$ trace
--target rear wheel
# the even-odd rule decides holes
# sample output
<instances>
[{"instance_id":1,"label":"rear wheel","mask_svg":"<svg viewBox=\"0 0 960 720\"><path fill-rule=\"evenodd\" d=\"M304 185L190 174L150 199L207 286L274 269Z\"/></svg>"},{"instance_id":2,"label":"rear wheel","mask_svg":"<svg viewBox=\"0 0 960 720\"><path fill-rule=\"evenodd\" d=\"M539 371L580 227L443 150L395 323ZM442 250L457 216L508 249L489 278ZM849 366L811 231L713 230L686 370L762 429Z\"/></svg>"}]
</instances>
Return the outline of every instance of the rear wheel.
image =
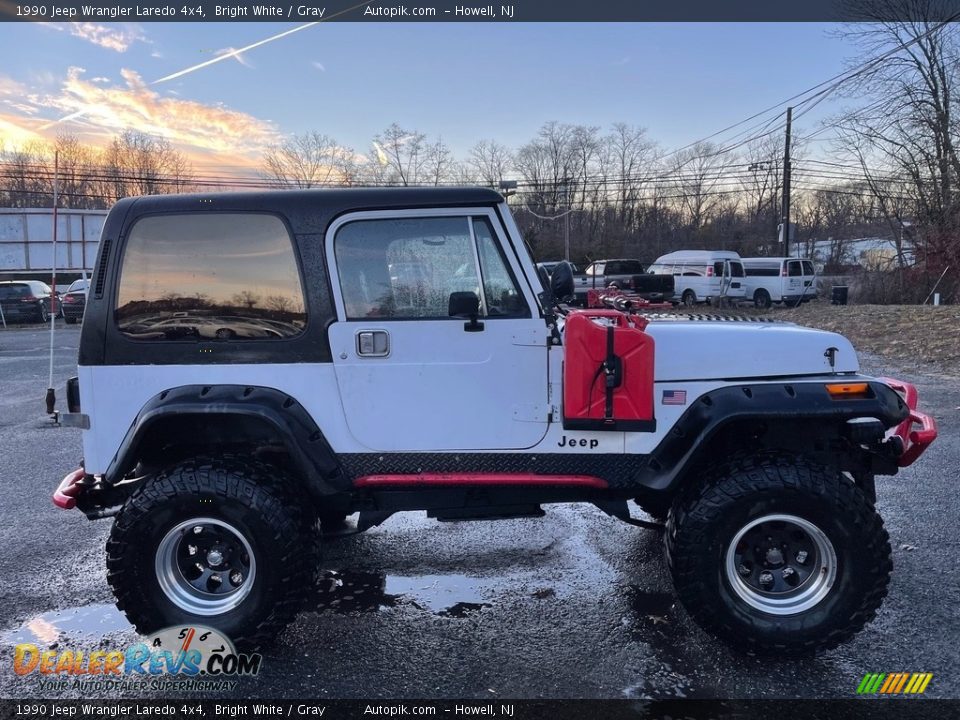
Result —
<instances>
[{"instance_id":1,"label":"rear wheel","mask_svg":"<svg viewBox=\"0 0 960 720\"><path fill-rule=\"evenodd\" d=\"M177 465L146 482L128 500L115 520L107 546L108 579L120 608L139 632L146 634L171 625L192 623L211 626L227 634L238 645L248 648L268 643L294 618L311 587L316 563L317 545L311 517L292 493L292 481L273 466L248 461L195 459Z\"/></svg>"},{"instance_id":2,"label":"rear wheel","mask_svg":"<svg viewBox=\"0 0 960 720\"><path fill-rule=\"evenodd\" d=\"M781 653L808 652L835 647L863 628L874 617L885 596L892 568L889 541L881 519L865 494L837 471L792 456L769 454L741 459L709 478L674 504L668 521L666 537L667 558L679 598L697 623L730 644L754 652Z\"/></svg>"},{"instance_id":3,"label":"rear wheel","mask_svg":"<svg viewBox=\"0 0 960 720\"><path fill-rule=\"evenodd\" d=\"M764 289L758 289L754 294L753 300L756 308L763 309L771 308L772 302L769 292Z\"/></svg>"},{"instance_id":4,"label":"rear wheel","mask_svg":"<svg viewBox=\"0 0 960 720\"><path fill-rule=\"evenodd\" d=\"M697 301L697 297L694 291L688 289L682 294L681 299L683 305L687 307L692 307L696 305Z\"/></svg>"}]
</instances>

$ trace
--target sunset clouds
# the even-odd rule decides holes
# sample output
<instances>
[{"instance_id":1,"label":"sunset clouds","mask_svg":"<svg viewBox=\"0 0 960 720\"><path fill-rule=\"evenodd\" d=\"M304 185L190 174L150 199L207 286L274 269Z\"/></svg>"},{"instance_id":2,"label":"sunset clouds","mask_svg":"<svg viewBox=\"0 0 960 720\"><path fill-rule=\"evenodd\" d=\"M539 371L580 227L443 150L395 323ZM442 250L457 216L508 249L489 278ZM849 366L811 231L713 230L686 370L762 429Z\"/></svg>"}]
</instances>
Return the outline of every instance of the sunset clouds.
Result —
<instances>
[{"instance_id":1,"label":"sunset clouds","mask_svg":"<svg viewBox=\"0 0 960 720\"><path fill-rule=\"evenodd\" d=\"M88 22L72 22L67 25L70 34L106 49L121 53L126 52L134 42L146 39L140 27L135 25L128 25L110 26Z\"/></svg>"},{"instance_id":2,"label":"sunset clouds","mask_svg":"<svg viewBox=\"0 0 960 720\"><path fill-rule=\"evenodd\" d=\"M29 95L28 101L21 85L12 79L0 76L0 103L23 117L23 122L12 124L10 114L0 129L0 134L22 138L34 135L34 130L56 131L61 127L92 141L105 140L125 130L133 129L164 138L189 153L244 153L255 154L277 140L278 134L274 126L249 114L231 109L221 104L207 104L174 96L152 88L136 71L120 69L121 82L114 82L102 77L87 78L84 68L71 67L57 92ZM54 118L37 127L36 115L40 112ZM57 123L63 116L77 116L71 123Z\"/></svg>"}]
</instances>

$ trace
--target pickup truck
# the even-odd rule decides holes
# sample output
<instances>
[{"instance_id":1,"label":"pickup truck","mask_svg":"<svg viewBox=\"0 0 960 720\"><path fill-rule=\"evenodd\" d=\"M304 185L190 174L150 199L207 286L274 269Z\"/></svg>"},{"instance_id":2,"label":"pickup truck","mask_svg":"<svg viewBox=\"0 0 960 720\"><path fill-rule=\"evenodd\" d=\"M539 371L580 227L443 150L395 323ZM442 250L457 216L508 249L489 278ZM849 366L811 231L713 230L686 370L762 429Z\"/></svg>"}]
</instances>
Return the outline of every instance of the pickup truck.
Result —
<instances>
[{"instance_id":1,"label":"pickup truck","mask_svg":"<svg viewBox=\"0 0 960 720\"><path fill-rule=\"evenodd\" d=\"M575 299L573 304L586 306L587 292L595 288L615 287L624 290L632 290L651 302L659 302L671 299L674 289L672 276L649 275L641 261L630 259L608 259L593 262L586 268L585 272L574 276Z\"/></svg>"}]
</instances>

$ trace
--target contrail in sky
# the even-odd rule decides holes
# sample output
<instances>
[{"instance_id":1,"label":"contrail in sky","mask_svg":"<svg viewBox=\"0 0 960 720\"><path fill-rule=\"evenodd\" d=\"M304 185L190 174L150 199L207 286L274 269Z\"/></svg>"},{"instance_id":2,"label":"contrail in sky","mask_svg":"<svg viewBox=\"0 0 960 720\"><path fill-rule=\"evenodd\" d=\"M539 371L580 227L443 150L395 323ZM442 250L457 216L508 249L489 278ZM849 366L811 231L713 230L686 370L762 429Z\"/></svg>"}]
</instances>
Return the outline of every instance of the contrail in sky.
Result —
<instances>
[{"instance_id":1,"label":"contrail in sky","mask_svg":"<svg viewBox=\"0 0 960 720\"><path fill-rule=\"evenodd\" d=\"M150 85L160 84L192 73L196 71L222 61L233 58L238 58L243 53L288 36L292 34L319 24L319 22L308 22L238 49L232 49L207 61L200 63L152 81ZM69 121L83 116L90 112L93 108L86 108L74 112L56 120L50 122L40 127L41 132L61 123Z\"/></svg>"},{"instance_id":2,"label":"contrail in sky","mask_svg":"<svg viewBox=\"0 0 960 720\"><path fill-rule=\"evenodd\" d=\"M306 23L243 47L238 49L233 49L223 54L206 61L176 72L153 81L149 84L154 85L169 81L186 75L224 60L240 56L243 53L318 24L319 22Z\"/></svg>"}]
</instances>

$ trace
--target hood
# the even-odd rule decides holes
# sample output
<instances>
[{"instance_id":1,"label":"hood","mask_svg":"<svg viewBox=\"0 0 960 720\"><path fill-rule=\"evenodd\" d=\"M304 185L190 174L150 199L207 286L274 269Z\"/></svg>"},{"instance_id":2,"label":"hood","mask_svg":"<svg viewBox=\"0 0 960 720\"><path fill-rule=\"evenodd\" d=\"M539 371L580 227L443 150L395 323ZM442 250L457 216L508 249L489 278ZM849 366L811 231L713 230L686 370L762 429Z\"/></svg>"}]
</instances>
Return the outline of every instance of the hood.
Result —
<instances>
[{"instance_id":1,"label":"hood","mask_svg":"<svg viewBox=\"0 0 960 720\"><path fill-rule=\"evenodd\" d=\"M655 339L655 381L702 380L825 374L836 372L858 372L859 365L855 350L849 341L839 334L808 328L785 322L757 322L730 320L696 321L675 320L654 320L645 329ZM826 351L835 347L835 367L831 367Z\"/></svg>"}]
</instances>

